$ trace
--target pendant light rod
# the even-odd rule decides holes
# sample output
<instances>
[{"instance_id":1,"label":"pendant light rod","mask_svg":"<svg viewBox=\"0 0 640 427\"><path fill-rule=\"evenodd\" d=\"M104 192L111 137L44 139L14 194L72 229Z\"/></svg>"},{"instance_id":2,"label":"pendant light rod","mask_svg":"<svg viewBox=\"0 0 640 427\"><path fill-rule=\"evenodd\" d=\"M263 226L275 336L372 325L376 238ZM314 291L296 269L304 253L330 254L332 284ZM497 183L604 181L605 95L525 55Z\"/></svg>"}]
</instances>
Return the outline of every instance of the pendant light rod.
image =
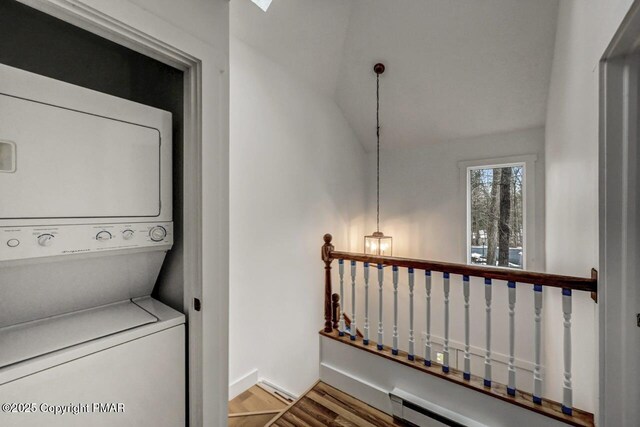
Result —
<instances>
[{"instance_id":1,"label":"pendant light rod","mask_svg":"<svg viewBox=\"0 0 640 427\"><path fill-rule=\"evenodd\" d=\"M374 71L376 74L376 121L377 151L377 221L376 232L379 233L380 211L380 134L379 111L380 102L379 89L379 80L380 74L384 73L385 67L383 63L378 63L374 65Z\"/></svg>"}]
</instances>

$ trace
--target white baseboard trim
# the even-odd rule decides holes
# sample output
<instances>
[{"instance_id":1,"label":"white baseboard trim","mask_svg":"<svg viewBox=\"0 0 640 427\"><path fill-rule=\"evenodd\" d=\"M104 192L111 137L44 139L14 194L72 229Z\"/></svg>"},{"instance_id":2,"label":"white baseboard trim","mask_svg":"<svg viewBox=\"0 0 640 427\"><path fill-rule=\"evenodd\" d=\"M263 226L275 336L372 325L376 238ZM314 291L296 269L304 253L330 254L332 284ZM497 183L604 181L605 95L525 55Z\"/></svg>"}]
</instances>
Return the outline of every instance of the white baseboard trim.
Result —
<instances>
[{"instance_id":1,"label":"white baseboard trim","mask_svg":"<svg viewBox=\"0 0 640 427\"><path fill-rule=\"evenodd\" d=\"M421 373L412 368L361 350L326 337L321 337L321 348L320 380L390 415L393 410L389 393L394 389L398 388L433 404L485 425L496 427L511 427L517 419L517 424L529 427L560 427L566 424L532 411L527 410L487 395L426 373Z\"/></svg>"},{"instance_id":2,"label":"white baseboard trim","mask_svg":"<svg viewBox=\"0 0 640 427\"><path fill-rule=\"evenodd\" d=\"M258 383L258 370L254 369L237 380L230 383L229 388L229 400L231 400L250 388L254 385Z\"/></svg>"},{"instance_id":3,"label":"white baseboard trim","mask_svg":"<svg viewBox=\"0 0 640 427\"><path fill-rule=\"evenodd\" d=\"M320 363L320 380L334 387L355 397L373 407L392 416L392 408L389 396L389 391L381 388L360 378L358 378L344 371L325 363Z\"/></svg>"},{"instance_id":4,"label":"white baseboard trim","mask_svg":"<svg viewBox=\"0 0 640 427\"><path fill-rule=\"evenodd\" d=\"M292 393L289 391L275 384L270 380L265 378L260 378L259 382L269 387L290 398L293 400L297 400L299 396L299 395Z\"/></svg>"}]
</instances>

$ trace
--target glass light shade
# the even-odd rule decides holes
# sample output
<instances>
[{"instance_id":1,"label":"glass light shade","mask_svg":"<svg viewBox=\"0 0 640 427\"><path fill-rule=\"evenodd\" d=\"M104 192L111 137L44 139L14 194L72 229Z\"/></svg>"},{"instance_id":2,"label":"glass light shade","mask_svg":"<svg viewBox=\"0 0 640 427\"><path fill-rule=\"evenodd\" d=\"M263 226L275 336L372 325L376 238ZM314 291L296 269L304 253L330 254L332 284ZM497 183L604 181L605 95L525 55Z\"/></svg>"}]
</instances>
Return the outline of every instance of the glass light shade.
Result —
<instances>
[{"instance_id":1,"label":"glass light shade","mask_svg":"<svg viewBox=\"0 0 640 427\"><path fill-rule=\"evenodd\" d=\"M369 255L386 256L392 256L392 236L384 236L382 232L375 232L371 235L364 237L365 254Z\"/></svg>"}]
</instances>

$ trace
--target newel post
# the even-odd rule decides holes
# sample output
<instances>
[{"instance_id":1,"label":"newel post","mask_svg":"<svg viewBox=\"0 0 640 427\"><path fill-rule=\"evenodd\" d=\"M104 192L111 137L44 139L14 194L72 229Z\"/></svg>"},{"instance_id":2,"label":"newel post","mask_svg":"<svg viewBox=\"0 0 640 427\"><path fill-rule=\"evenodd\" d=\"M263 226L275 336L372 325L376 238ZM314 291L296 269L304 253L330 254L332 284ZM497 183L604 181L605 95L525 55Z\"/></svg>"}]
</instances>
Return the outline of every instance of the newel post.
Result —
<instances>
[{"instance_id":1,"label":"newel post","mask_svg":"<svg viewBox=\"0 0 640 427\"><path fill-rule=\"evenodd\" d=\"M331 234L324 234L324 244L322 247L322 259L325 264L325 299L324 303L325 325L324 331L330 334L333 330L332 319L332 294L331 271L331 264L333 260L332 253L335 247L331 244L332 238Z\"/></svg>"}]
</instances>

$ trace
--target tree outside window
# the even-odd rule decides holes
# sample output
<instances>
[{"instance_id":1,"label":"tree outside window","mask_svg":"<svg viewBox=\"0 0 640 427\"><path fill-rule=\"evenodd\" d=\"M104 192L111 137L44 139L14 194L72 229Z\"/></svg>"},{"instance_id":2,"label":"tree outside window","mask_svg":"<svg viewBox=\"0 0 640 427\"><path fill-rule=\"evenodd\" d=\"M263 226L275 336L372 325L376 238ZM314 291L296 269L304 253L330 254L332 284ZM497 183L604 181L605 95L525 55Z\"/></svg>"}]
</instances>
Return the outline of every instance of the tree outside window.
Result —
<instances>
[{"instance_id":1,"label":"tree outside window","mask_svg":"<svg viewBox=\"0 0 640 427\"><path fill-rule=\"evenodd\" d=\"M470 263L475 264L523 269L525 256L524 243L524 206L523 189L525 169L524 165L508 166L499 167L469 168L469 176L470 208Z\"/></svg>"}]
</instances>

